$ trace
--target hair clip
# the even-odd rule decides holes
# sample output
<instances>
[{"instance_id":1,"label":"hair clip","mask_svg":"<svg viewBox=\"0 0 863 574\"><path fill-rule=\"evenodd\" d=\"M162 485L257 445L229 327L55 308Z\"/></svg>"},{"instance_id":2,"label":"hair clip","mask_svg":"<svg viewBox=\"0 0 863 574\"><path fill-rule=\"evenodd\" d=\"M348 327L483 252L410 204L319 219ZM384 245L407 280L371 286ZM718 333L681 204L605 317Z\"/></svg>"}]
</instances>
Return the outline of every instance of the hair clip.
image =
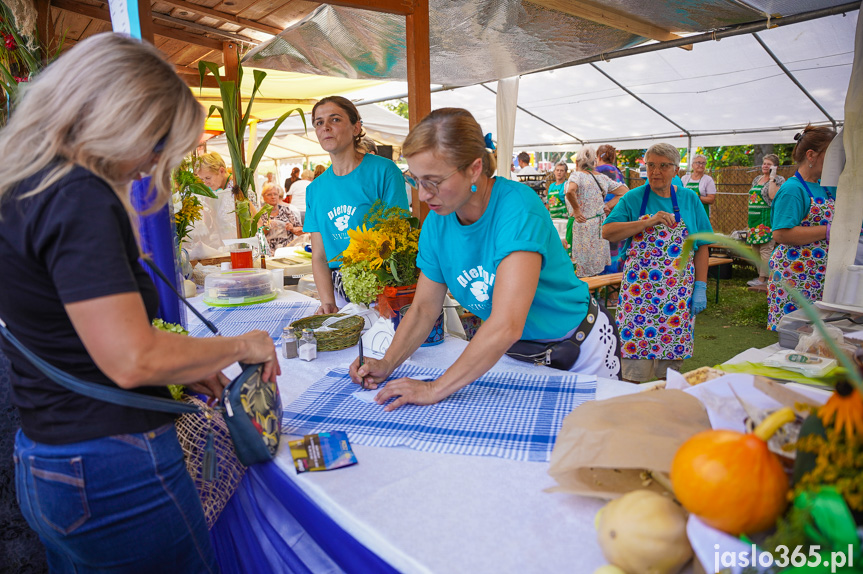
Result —
<instances>
[{"instance_id":1,"label":"hair clip","mask_svg":"<svg viewBox=\"0 0 863 574\"><path fill-rule=\"evenodd\" d=\"M803 136L803 132L799 132L793 136L795 141L799 141Z\"/></svg>"},{"instance_id":2,"label":"hair clip","mask_svg":"<svg viewBox=\"0 0 863 574\"><path fill-rule=\"evenodd\" d=\"M491 133L487 133L484 137L485 143L485 147L493 152L496 148L492 139L492 135Z\"/></svg>"}]
</instances>

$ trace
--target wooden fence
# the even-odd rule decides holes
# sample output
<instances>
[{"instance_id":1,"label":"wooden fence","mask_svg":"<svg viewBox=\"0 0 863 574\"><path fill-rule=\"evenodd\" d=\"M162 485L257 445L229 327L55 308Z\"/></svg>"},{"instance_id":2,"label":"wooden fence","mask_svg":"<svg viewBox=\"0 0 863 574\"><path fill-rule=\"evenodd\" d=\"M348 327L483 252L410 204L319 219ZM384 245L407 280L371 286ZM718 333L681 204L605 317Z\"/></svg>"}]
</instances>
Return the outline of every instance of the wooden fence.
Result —
<instances>
[{"instance_id":1,"label":"wooden fence","mask_svg":"<svg viewBox=\"0 0 863 574\"><path fill-rule=\"evenodd\" d=\"M715 180L717 188L717 196L711 212L711 223L715 232L727 235L736 230L743 230L747 228L748 203L748 194L754 177L762 172L759 167L726 167L707 173ZM644 184L645 180L638 177L638 172L634 170L628 170L628 187L632 189ZM787 179L794 175L797 166L779 166L777 173Z\"/></svg>"}]
</instances>

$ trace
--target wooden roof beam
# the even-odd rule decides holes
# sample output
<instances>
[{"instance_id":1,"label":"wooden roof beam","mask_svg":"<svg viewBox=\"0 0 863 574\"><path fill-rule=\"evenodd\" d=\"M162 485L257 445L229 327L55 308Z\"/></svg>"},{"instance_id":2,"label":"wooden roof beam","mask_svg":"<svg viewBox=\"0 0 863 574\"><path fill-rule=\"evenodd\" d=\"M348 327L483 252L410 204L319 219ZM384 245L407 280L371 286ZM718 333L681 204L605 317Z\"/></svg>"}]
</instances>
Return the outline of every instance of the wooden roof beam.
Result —
<instances>
[{"instance_id":1,"label":"wooden roof beam","mask_svg":"<svg viewBox=\"0 0 863 574\"><path fill-rule=\"evenodd\" d=\"M283 31L279 28L223 12L183 0L158 0L161 2L196 14L208 16L225 22L239 25L249 29L273 35L277 35Z\"/></svg>"},{"instance_id":2,"label":"wooden roof beam","mask_svg":"<svg viewBox=\"0 0 863 574\"><path fill-rule=\"evenodd\" d=\"M406 16L414 13L416 6L416 0L327 0L327 4L346 7L356 8L392 14L402 15Z\"/></svg>"},{"instance_id":3,"label":"wooden roof beam","mask_svg":"<svg viewBox=\"0 0 863 574\"><path fill-rule=\"evenodd\" d=\"M212 50L222 51L222 42L207 37L185 32L181 30L160 25L152 24L152 32L156 35L177 40ZM52 0L51 5L56 8L102 21L111 22L109 9L103 7L79 3L74 0Z\"/></svg>"},{"instance_id":4,"label":"wooden roof beam","mask_svg":"<svg viewBox=\"0 0 863 574\"><path fill-rule=\"evenodd\" d=\"M584 0L525 0L525 1L542 7L601 24L647 38L659 41L679 40L681 36L647 22L635 18L628 14L611 10L604 6ZM692 50L692 44L679 47L688 50Z\"/></svg>"}]
</instances>

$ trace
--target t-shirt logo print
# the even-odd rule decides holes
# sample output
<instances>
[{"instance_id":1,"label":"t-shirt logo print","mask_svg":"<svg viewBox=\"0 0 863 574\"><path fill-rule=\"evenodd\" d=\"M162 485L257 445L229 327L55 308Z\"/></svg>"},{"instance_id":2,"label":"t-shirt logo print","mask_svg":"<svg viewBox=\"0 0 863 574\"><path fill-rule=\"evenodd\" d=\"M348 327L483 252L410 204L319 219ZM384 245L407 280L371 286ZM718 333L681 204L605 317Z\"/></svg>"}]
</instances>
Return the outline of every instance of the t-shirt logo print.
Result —
<instances>
[{"instance_id":1,"label":"t-shirt logo print","mask_svg":"<svg viewBox=\"0 0 863 574\"><path fill-rule=\"evenodd\" d=\"M494 283L495 277L495 273L487 271L482 265L478 265L470 269L463 270L457 277L457 281L462 288L468 288L478 303L484 303L490 299L489 292Z\"/></svg>"},{"instance_id":2,"label":"t-shirt logo print","mask_svg":"<svg viewBox=\"0 0 863 574\"><path fill-rule=\"evenodd\" d=\"M470 286L470 290L478 302L486 302L489 298L488 291L490 286L484 281L480 280L473 282Z\"/></svg>"},{"instance_id":3,"label":"t-shirt logo print","mask_svg":"<svg viewBox=\"0 0 863 574\"><path fill-rule=\"evenodd\" d=\"M348 228L350 217L349 215L344 215L337 217L334 221L335 225L339 231L343 231Z\"/></svg>"}]
</instances>

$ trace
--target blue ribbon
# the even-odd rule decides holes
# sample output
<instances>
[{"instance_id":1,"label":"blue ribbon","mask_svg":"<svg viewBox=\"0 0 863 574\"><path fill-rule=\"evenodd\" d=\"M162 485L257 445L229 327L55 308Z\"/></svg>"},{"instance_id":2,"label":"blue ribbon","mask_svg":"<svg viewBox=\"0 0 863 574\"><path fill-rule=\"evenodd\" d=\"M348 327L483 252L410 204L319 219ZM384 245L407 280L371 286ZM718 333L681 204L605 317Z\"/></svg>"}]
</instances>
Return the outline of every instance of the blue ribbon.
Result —
<instances>
[{"instance_id":1,"label":"blue ribbon","mask_svg":"<svg viewBox=\"0 0 863 574\"><path fill-rule=\"evenodd\" d=\"M493 142L491 133L487 133L484 137L485 141L485 147L493 152L496 148Z\"/></svg>"}]
</instances>

